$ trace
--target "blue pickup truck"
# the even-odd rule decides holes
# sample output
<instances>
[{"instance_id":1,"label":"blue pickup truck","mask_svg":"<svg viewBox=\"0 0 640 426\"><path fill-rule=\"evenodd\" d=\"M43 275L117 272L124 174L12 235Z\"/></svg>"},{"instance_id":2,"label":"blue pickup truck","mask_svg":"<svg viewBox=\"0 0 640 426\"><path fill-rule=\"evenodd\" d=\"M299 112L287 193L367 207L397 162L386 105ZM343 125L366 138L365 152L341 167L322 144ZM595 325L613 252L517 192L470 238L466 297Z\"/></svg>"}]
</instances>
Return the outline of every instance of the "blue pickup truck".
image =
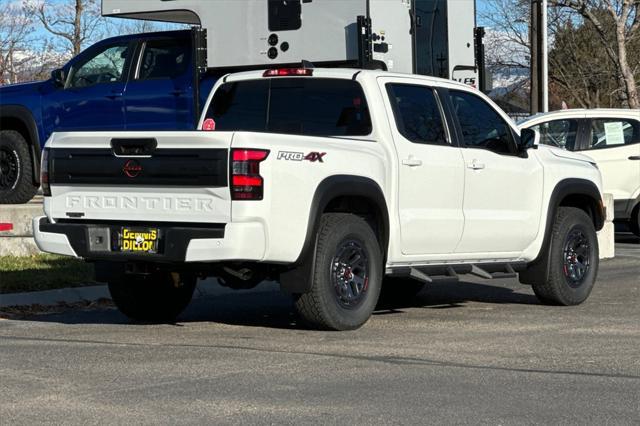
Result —
<instances>
[{"instance_id":1,"label":"blue pickup truck","mask_svg":"<svg viewBox=\"0 0 640 426\"><path fill-rule=\"evenodd\" d=\"M192 31L185 30L132 35L110 38L91 46L60 69L53 71L50 79L46 81L0 87L0 204L15 204L27 202L34 196L39 186L40 149L54 131L113 130L193 130L199 113L198 106L202 100L195 93L207 94L217 78L210 74L202 76L195 71ZM194 90L194 85L202 90Z\"/></svg>"}]
</instances>

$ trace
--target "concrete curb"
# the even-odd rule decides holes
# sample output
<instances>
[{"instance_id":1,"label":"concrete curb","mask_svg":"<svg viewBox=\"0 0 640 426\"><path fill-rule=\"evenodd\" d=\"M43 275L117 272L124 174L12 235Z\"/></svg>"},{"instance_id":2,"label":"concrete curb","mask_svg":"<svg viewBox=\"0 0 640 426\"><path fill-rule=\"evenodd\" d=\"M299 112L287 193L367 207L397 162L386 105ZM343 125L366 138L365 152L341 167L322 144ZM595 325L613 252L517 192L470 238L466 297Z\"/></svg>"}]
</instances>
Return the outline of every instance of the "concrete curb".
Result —
<instances>
[{"instance_id":1,"label":"concrete curb","mask_svg":"<svg viewBox=\"0 0 640 426\"><path fill-rule=\"evenodd\" d=\"M21 306L40 305L44 306L55 305L59 303L74 303L84 301L93 301L104 298L110 298L109 292L106 285L74 288L68 288L35 292L7 294L0 295L0 307Z\"/></svg>"},{"instance_id":2,"label":"concrete curb","mask_svg":"<svg viewBox=\"0 0 640 426\"><path fill-rule=\"evenodd\" d=\"M46 306L52 306L62 303L91 302L101 299L110 299L110 295L106 285L99 285L90 287L68 288L36 292L5 294L0 295L0 308L6 307L39 305ZM212 297L233 293L235 294L243 292L269 292L279 290L279 285L274 282L265 282L261 284L256 288L251 290L234 290L220 286L214 278L199 282L193 297L193 299Z\"/></svg>"}]
</instances>

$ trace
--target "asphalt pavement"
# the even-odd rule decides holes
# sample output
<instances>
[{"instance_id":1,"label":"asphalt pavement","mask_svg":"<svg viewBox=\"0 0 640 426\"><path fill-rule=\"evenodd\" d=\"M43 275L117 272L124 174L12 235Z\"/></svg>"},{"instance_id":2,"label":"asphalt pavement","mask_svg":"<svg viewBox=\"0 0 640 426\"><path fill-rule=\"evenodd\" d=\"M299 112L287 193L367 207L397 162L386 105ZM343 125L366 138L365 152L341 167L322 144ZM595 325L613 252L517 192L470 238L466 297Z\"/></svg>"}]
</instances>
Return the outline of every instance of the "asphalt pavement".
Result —
<instances>
[{"instance_id":1,"label":"asphalt pavement","mask_svg":"<svg viewBox=\"0 0 640 426\"><path fill-rule=\"evenodd\" d=\"M247 291L196 299L176 325L133 324L114 309L75 310L20 320L0 320L0 424L64 423L69 424L201 424L555 424L640 424L640 239L621 234L616 247L618 258L601 263L598 283L587 303L577 307L551 307L539 305L530 288L512 280L487 281L468 279L456 284L438 284L426 288L413 303L381 307L362 329L352 332L312 332L299 325L290 300L269 284Z\"/></svg>"}]
</instances>

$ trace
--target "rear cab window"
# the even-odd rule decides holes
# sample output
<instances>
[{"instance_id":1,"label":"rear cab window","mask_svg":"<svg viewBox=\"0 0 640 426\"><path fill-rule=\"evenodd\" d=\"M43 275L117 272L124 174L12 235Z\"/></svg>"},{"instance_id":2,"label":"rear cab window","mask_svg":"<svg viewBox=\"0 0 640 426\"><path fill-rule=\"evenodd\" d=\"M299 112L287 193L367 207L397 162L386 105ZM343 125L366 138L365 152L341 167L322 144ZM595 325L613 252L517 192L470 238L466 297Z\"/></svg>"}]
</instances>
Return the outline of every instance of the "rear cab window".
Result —
<instances>
[{"instance_id":1,"label":"rear cab window","mask_svg":"<svg viewBox=\"0 0 640 426\"><path fill-rule=\"evenodd\" d=\"M372 126L368 105L361 85L353 80L324 78L291 77L293 78L269 78L225 83L217 89L205 118L214 120L216 131L245 131L313 136L366 136L371 134Z\"/></svg>"}]
</instances>

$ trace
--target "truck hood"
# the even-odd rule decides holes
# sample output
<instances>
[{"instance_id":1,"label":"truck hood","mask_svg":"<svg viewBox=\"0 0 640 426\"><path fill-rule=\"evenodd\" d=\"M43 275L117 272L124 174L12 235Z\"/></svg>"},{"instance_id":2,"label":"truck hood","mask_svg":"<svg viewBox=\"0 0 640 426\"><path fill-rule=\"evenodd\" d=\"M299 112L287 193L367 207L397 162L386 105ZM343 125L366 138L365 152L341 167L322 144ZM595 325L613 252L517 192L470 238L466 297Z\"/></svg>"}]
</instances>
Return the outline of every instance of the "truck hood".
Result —
<instances>
[{"instance_id":1,"label":"truck hood","mask_svg":"<svg viewBox=\"0 0 640 426\"><path fill-rule=\"evenodd\" d=\"M41 81L37 82L22 83L0 86L0 95L1 103L5 104L9 103L7 98L4 97L9 96L16 94L20 94L23 95L28 94L37 93L39 90L46 82Z\"/></svg>"},{"instance_id":2,"label":"truck hood","mask_svg":"<svg viewBox=\"0 0 640 426\"><path fill-rule=\"evenodd\" d=\"M560 148L547 146L542 146L541 144L540 148L549 150L554 156L567 159L581 161L592 164L596 164L595 163L592 158L580 153L568 151Z\"/></svg>"}]
</instances>

